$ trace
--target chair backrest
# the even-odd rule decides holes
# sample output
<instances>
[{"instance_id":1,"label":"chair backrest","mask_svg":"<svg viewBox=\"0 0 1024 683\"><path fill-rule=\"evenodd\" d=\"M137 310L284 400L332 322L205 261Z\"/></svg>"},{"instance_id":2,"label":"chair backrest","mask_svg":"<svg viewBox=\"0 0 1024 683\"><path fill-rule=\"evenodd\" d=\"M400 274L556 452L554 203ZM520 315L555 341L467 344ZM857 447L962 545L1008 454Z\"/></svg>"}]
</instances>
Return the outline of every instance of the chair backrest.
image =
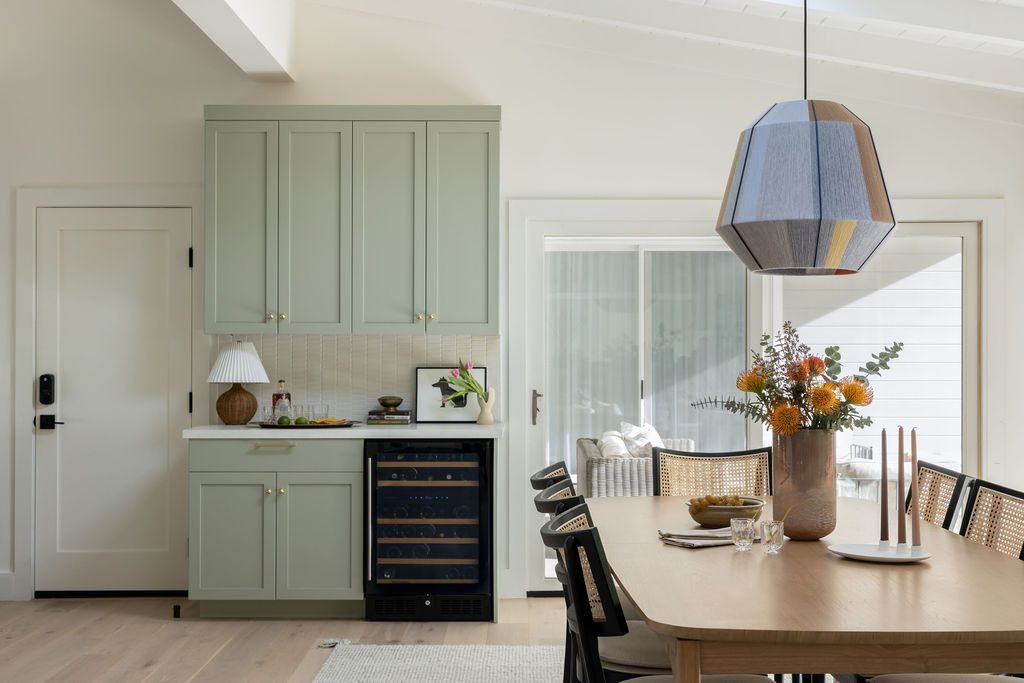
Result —
<instances>
[{"instance_id":1,"label":"chair backrest","mask_svg":"<svg viewBox=\"0 0 1024 683\"><path fill-rule=\"evenodd\" d=\"M870 460L873 459L873 448L869 446L853 444L850 447L850 454L852 458L861 459L866 459Z\"/></svg>"},{"instance_id":2,"label":"chair backrest","mask_svg":"<svg viewBox=\"0 0 1024 683\"><path fill-rule=\"evenodd\" d=\"M540 491L561 480L570 478L569 470L564 461L561 461L551 464L535 473L530 477L530 482L533 489Z\"/></svg>"},{"instance_id":3,"label":"chair backrest","mask_svg":"<svg viewBox=\"0 0 1024 683\"><path fill-rule=\"evenodd\" d=\"M569 612L568 624L577 643L579 660L583 675L583 683L605 683L604 671L600 661L597 637L622 636L629 631L611 576L598 530L592 523L588 507L584 504L562 513L543 526L541 533L544 543L561 554L566 567L569 597L567 608Z\"/></svg>"},{"instance_id":4,"label":"chair backrest","mask_svg":"<svg viewBox=\"0 0 1024 683\"><path fill-rule=\"evenodd\" d=\"M759 496L771 495L772 481L771 446L756 449L723 453L677 451L661 448L653 448L653 474L655 495L680 496L715 495L736 495Z\"/></svg>"},{"instance_id":5,"label":"chair backrest","mask_svg":"<svg viewBox=\"0 0 1024 683\"><path fill-rule=\"evenodd\" d=\"M968 500L960 533L968 539L1020 559L1024 560L1024 493L979 479L974 482Z\"/></svg>"},{"instance_id":6,"label":"chair backrest","mask_svg":"<svg viewBox=\"0 0 1024 683\"><path fill-rule=\"evenodd\" d=\"M918 461L918 479L920 511L921 519L950 530L962 501L968 481L973 479L963 474L923 461ZM905 512L910 510L911 492L908 492L905 502Z\"/></svg>"},{"instance_id":7,"label":"chair backrest","mask_svg":"<svg viewBox=\"0 0 1024 683\"><path fill-rule=\"evenodd\" d=\"M583 503L585 498L577 493L571 479L567 478L553 484L537 494L534 499L536 509L543 514L547 514L550 519L565 511Z\"/></svg>"}]
</instances>

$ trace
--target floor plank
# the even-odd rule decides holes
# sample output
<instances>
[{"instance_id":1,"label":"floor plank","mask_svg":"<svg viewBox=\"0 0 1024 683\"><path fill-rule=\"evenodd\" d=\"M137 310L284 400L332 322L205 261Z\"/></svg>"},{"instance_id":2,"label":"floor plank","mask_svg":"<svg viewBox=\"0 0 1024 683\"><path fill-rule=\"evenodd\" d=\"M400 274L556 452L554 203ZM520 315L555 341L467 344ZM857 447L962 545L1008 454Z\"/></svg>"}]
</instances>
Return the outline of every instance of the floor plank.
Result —
<instances>
[{"instance_id":1,"label":"floor plank","mask_svg":"<svg viewBox=\"0 0 1024 683\"><path fill-rule=\"evenodd\" d=\"M291 620L199 619L197 605L179 598L123 598L83 600L38 600L27 602L0 602L0 682L35 683L310 683L332 650L317 647L327 638L347 639L357 643L536 644L560 645L564 631L564 603L559 599L541 598L507 601L503 605L501 624L470 622L366 622L358 620ZM173 604L182 604L182 619L171 618Z\"/></svg>"}]
</instances>

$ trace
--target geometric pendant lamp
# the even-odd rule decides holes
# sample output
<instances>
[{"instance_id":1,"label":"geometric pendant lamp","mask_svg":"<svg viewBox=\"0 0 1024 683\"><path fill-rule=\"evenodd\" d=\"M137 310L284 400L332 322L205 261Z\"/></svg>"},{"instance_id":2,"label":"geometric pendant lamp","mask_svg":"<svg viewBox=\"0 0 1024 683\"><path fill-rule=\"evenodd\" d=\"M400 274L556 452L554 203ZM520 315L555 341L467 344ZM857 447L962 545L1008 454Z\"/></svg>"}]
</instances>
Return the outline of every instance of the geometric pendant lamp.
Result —
<instances>
[{"instance_id":1,"label":"geometric pendant lamp","mask_svg":"<svg viewBox=\"0 0 1024 683\"><path fill-rule=\"evenodd\" d=\"M870 128L847 108L837 102L804 99L777 103L741 133L717 224L717 232L752 272L777 275L825 275L858 273L891 233L896 225Z\"/></svg>"}]
</instances>

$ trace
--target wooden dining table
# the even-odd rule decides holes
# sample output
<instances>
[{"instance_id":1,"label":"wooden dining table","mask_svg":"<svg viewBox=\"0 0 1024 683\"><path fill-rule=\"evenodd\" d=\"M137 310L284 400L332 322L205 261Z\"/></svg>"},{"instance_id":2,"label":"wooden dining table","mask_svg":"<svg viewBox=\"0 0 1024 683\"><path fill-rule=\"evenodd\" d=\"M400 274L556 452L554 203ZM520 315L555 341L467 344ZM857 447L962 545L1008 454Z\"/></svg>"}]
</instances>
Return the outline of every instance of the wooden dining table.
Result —
<instances>
[{"instance_id":1,"label":"wooden dining table","mask_svg":"<svg viewBox=\"0 0 1024 683\"><path fill-rule=\"evenodd\" d=\"M873 543L879 537L879 508L877 503L857 499L839 498L837 530L818 542L786 541L779 555L766 555L757 543L750 552L738 552L731 546L689 549L664 545L657 531L697 528L688 513L686 499L669 497L608 497L587 499L618 586L637 606L646 623L669 643L675 682L698 683L701 674L784 673L987 673L1024 671L1024 563L931 524L922 523L922 545L933 557L917 564L884 565L844 559L826 550L829 543ZM770 497L761 518L772 519Z\"/></svg>"}]
</instances>

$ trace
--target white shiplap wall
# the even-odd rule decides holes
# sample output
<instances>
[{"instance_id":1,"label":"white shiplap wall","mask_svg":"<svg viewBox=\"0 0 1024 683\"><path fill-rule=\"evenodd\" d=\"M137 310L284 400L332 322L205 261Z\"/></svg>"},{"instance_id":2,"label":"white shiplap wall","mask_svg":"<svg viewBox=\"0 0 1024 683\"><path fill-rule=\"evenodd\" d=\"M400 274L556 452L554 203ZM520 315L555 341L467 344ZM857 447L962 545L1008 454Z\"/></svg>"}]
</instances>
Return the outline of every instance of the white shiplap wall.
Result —
<instances>
[{"instance_id":1,"label":"white shiplap wall","mask_svg":"<svg viewBox=\"0 0 1024 683\"><path fill-rule=\"evenodd\" d=\"M892 238L860 274L840 277L785 277L783 285L783 316L797 326L803 340L817 352L832 344L842 347L844 374L852 374L874 354L894 341L905 342L904 350L889 372L871 380L876 401L863 411L875 421L869 429L840 433L836 447L840 458L849 452L851 443L872 446L878 458L881 428L888 430L893 448L897 426L917 427L920 458L959 470L961 466L962 364L962 263L960 238L911 236Z\"/></svg>"},{"instance_id":2,"label":"white shiplap wall","mask_svg":"<svg viewBox=\"0 0 1024 683\"><path fill-rule=\"evenodd\" d=\"M269 385L246 385L257 397L261 407L269 404L278 379L284 379L295 403L325 403L330 405L332 416L365 419L368 409L378 407L376 398L383 395L398 395L406 399L401 408L415 408L415 367L454 365L460 358L488 368L488 385L494 387L496 395L500 397L500 361L499 336L371 336L335 335L240 335L233 337L253 342L271 381ZM217 349L233 340L228 334L216 337ZM215 396L224 388L216 387Z\"/></svg>"}]
</instances>

